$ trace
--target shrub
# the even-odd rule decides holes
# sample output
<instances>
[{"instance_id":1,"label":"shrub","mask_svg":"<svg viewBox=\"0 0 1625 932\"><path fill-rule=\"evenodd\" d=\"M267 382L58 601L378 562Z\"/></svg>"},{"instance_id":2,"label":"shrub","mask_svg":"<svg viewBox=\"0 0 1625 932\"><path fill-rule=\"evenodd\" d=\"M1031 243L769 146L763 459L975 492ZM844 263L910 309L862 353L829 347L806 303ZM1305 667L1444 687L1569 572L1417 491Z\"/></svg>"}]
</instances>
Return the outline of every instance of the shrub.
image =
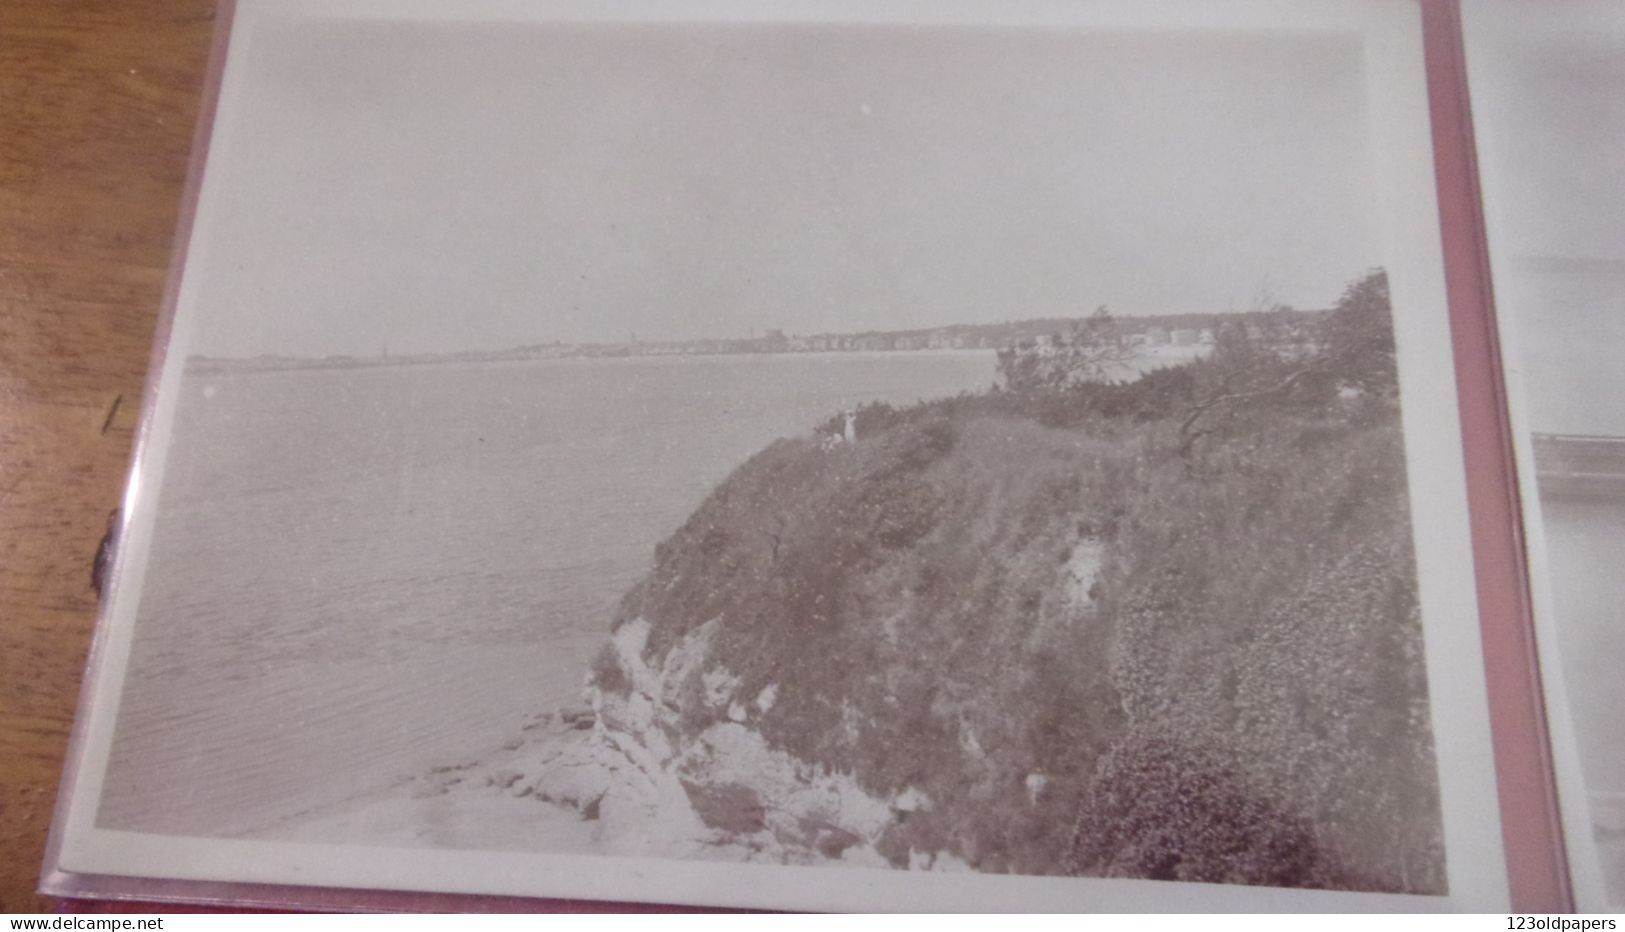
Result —
<instances>
[{"instance_id":1,"label":"shrub","mask_svg":"<svg viewBox=\"0 0 1625 932\"><path fill-rule=\"evenodd\" d=\"M1074 872L1098 876L1277 886L1334 886L1304 820L1286 809L1272 795L1249 786L1241 770L1226 762L1226 751L1149 732L1131 732L1118 742L1106 756L1081 809L1072 852Z\"/></svg>"},{"instance_id":2,"label":"shrub","mask_svg":"<svg viewBox=\"0 0 1625 932\"><path fill-rule=\"evenodd\" d=\"M1352 287L1335 315L1282 314L1224 333L1212 358L1120 383L1063 379L912 405L858 408L858 442L778 441L746 462L658 549L653 572L623 600L620 617L648 619L651 663L697 626L716 620L709 661L739 677L741 696L775 686L776 703L750 720L773 747L854 778L876 796L916 789L933 803L898 817L879 845L893 864L948 851L979 869L1438 892L1444 883L1437 793L1410 540L1403 448L1393 392L1385 283L1375 277ZM723 714L688 691L678 737L692 738ZM612 653L594 664L594 681L626 689L626 675ZM1339 402L1335 388L1353 380L1369 395L1359 406ZM1086 586L1073 577L1076 553L1094 554ZM844 430L843 414L818 429Z\"/></svg>"}]
</instances>

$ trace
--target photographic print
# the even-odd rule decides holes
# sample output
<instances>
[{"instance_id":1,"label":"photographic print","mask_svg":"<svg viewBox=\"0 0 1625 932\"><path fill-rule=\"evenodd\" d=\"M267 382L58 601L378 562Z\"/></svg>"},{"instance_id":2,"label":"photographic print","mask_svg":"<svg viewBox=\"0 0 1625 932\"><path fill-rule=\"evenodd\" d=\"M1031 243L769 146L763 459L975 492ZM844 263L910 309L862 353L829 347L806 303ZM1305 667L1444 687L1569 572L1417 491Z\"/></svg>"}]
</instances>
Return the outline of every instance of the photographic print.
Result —
<instances>
[{"instance_id":1,"label":"photographic print","mask_svg":"<svg viewBox=\"0 0 1625 932\"><path fill-rule=\"evenodd\" d=\"M1621 909L1625 896L1625 745L1619 738L1618 712L1625 699L1617 671L1625 661L1625 639L1619 635L1617 575L1608 569L1625 536L1625 420L1617 402L1623 387L1616 352L1625 342L1625 224L1621 224L1625 171L1609 154L1625 141L1625 21L1611 4L1571 1L1533 16L1514 3L1480 2L1465 10L1464 30L1474 89L1473 110L1513 426L1520 443L1523 513L1529 528L1532 584L1541 631L1559 777L1569 781L1562 796L1579 909ZM1526 158L1532 139L1552 140L1544 159Z\"/></svg>"},{"instance_id":2,"label":"photographic print","mask_svg":"<svg viewBox=\"0 0 1625 932\"><path fill-rule=\"evenodd\" d=\"M982 905L1227 903L1225 888L1397 894L1409 909L1503 897L1464 519L1414 8L1402 3L1300 5L1292 28L1272 28L1270 10L1174 5L1149 16L1110 6L887 5L867 14L789 4L438 9L239 3L199 209L120 561L63 863L88 873L796 906L925 903L934 875L964 876ZM859 893L824 892L838 870L863 872ZM610 865L641 865L619 888Z\"/></svg>"}]
</instances>

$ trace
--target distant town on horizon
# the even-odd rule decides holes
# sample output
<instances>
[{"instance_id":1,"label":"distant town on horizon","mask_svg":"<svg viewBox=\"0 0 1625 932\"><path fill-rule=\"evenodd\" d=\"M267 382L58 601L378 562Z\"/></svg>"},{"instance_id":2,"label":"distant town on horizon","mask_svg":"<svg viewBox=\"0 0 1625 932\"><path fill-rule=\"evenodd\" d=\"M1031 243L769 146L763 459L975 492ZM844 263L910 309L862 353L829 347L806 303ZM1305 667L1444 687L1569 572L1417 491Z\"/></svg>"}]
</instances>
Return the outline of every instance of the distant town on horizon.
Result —
<instances>
[{"instance_id":1,"label":"distant town on horizon","mask_svg":"<svg viewBox=\"0 0 1625 932\"><path fill-rule=\"evenodd\" d=\"M370 367L482 361L520 361L537 359L741 355L852 352L909 352L935 350L996 350L1065 333L1089 315L1039 318L984 324L957 324L933 328L849 333L787 334L781 329L752 330L746 337L681 340L639 340L634 333L624 342L567 343L560 341L527 345L501 350L476 350L441 353L391 354L386 349L377 356L332 355L321 357L299 357L271 354L244 358L195 355L188 358L188 368L195 372L254 371ZM1280 316L1301 320L1327 314L1328 310L1302 310L1282 307L1266 311L1188 313L1112 317L1119 339L1129 346L1190 346L1211 343L1218 321Z\"/></svg>"}]
</instances>

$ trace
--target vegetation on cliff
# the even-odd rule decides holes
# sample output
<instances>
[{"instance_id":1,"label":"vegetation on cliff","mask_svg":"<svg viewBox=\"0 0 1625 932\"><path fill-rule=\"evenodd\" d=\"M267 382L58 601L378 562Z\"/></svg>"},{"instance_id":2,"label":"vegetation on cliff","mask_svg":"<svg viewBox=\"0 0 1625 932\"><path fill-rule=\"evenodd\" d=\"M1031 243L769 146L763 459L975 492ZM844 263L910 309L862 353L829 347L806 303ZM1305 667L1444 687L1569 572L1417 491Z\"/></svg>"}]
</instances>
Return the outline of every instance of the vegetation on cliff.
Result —
<instances>
[{"instance_id":1,"label":"vegetation on cliff","mask_svg":"<svg viewBox=\"0 0 1625 932\"><path fill-rule=\"evenodd\" d=\"M1334 313L1267 326L1221 326L1209 357L1121 384L1068 378L1010 354L1004 389L897 409L874 405L857 412L856 442L834 442L827 431L771 445L740 467L657 552L653 572L624 599L616 627L640 618L650 627L643 658L653 665L705 628L704 670L723 671L739 696L758 697L748 723L774 747L899 803L877 849L898 866L947 853L981 870L1439 892L1445 883L1386 282L1377 272L1351 286ZM678 744L743 711L705 699L706 677L696 672L673 711ZM594 665L599 689L624 693L628 678L611 650ZM1099 359L1085 351L1050 359Z\"/></svg>"}]
</instances>

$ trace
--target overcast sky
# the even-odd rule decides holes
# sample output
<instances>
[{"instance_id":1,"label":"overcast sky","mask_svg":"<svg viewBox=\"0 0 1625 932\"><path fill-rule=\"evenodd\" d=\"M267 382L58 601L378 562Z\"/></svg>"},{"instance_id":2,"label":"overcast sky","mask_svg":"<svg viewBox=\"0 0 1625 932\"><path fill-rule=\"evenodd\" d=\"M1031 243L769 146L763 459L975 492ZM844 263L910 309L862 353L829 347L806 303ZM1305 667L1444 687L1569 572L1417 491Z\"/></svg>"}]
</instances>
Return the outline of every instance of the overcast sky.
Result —
<instances>
[{"instance_id":1,"label":"overcast sky","mask_svg":"<svg viewBox=\"0 0 1625 932\"><path fill-rule=\"evenodd\" d=\"M193 352L222 355L412 352L506 347L531 343L737 336L771 327L801 333L909 328L1086 313L1102 303L1121 313L1244 310L1262 288L1295 307L1328 307L1348 281L1381 260L1373 229L1360 48L1355 37L1093 33L1075 30L713 25L475 25L312 22L264 25L234 67L249 70L230 144L213 150L222 218L198 284L203 317Z\"/></svg>"}]
</instances>

